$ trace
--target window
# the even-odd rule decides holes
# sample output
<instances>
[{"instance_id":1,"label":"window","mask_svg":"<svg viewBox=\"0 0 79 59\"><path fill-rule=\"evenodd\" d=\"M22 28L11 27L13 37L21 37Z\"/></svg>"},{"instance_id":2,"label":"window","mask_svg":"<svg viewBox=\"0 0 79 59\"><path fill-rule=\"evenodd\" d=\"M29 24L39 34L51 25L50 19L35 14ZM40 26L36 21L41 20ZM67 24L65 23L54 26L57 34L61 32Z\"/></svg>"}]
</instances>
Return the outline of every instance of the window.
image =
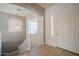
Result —
<instances>
[{"instance_id":1,"label":"window","mask_svg":"<svg viewBox=\"0 0 79 59\"><path fill-rule=\"evenodd\" d=\"M37 18L35 17L31 17L28 21L28 33L31 34L36 34L37 30Z\"/></svg>"},{"instance_id":2,"label":"window","mask_svg":"<svg viewBox=\"0 0 79 59\"><path fill-rule=\"evenodd\" d=\"M9 32L11 32L22 31L22 22L19 20L14 19L10 19L8 23L9 28Z\"/></svg>"}]
</instances>

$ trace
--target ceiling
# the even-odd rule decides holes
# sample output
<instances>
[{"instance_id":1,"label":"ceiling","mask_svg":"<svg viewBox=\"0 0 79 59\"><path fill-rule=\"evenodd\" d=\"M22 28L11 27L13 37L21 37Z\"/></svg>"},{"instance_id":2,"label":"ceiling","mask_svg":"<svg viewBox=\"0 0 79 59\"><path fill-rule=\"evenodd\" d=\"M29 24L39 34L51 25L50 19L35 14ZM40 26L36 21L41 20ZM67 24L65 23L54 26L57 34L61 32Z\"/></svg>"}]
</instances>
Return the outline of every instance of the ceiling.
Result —
<instances>
[{"instance_id":1,"label":"ceiling","mask_svg":"<svg viewBox=\"0 0 79 59\"><path fill-rule=\"evenodd\" d=\"M56 3L38 3L36 4L43 8L46 8L51 6L55 4Z\"/></svg>"},{"instance_id":2,"label":"ceiling","mask_svg":"<svg viewBox=\"0 0 79 59\"><path fill-rule=\"evenodd\" d=\"M24 17L29 16L33 14L34 14L34 13L26 8L21 7L13 4L9 4L5 3L7 4L4 3L2 4L0 4L0 12L10 13L8 14L16 15Z\"/></svg>"},{"instance_id":3,"label":"ceiling","mask_svg":"<svg viewBox=\"0 0 79 59\"><path fill-rule=\"evenodd\" d=\"M26 14L28 16L33 14L35 13L26 8L23 8L23 7L12 4L6 4L2 3L4 4L0 4L0 11L3 12L15 15L20 15L18 16L26 17ZM40 6L37 7L41 6L39 7L45 8L49 7L55 4L56 3L38 3L36 4ZM38 7L38 9L39 9L39 8Z\"/></svg>"}]
</instances>

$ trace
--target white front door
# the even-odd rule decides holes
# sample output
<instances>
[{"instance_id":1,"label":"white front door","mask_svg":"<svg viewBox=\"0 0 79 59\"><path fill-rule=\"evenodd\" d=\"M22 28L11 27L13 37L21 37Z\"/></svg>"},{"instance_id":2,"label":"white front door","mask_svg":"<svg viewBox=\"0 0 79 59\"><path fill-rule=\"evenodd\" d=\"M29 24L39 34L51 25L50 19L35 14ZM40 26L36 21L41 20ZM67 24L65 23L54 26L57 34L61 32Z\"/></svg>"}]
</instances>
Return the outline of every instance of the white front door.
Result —
<instances>
[{"instance_id":1,"label":"white front door","mask_svg":"<svg viewBox=\"0 0 79 59\"><path fill-rule=\"evenodd\" d=\"M27 22L28 28L26 28L27 32L26 33L27 35L25 36L28 36L29 44L28 42L29 46L29 47L34 48L35 47L39 47L39 46L44 44L44 37L43 24L43 17L37 16L39 15L33 15L35 16L31 16L28 20L28 24Z\"/></svg>"}]
</instances>

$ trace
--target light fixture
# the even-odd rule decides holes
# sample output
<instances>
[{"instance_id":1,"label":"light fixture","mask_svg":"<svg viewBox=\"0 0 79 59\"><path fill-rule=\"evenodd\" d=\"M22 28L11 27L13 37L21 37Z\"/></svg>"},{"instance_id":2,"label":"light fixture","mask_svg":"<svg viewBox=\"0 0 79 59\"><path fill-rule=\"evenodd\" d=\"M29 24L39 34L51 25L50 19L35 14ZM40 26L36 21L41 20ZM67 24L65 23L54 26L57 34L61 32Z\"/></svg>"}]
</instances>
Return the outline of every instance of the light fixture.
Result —
<instances>
[{"instance_id":1,"label":"light fixture","mask_svg":"<svg viewBox=\"0 0 79 59\"><path fill-rule=\"evenodd\" d=\"M20 14L22 10L21 9L17 9L17 11L16 15L19 16L20 16Z\"/></svg>"}]
</instances>

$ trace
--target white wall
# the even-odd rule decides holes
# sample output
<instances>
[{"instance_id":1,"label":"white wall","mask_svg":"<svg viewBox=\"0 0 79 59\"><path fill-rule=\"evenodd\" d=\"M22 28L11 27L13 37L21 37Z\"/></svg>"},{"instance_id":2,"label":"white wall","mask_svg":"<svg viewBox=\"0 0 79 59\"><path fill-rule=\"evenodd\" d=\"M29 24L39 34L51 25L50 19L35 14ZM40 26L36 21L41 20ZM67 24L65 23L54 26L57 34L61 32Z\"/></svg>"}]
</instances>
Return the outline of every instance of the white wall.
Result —
<instances>
[{"instance_id":1,"label":"white wall","mask_svg":"<svg viewBox=\"0 0 79 59\"><path fill-rule=\"evenodd\" d=\"M45 15L46 23L45 21L46 25L46 43L53 46L57 46L64 49L77 53L79 53L79 45L78 47L79 43L79 4L56 4L50 7L45 9ZM54 37L52 38L50 34L51 34L50 20L52 20L50 18L52 14L54 18L54 31L55 29L54 33Z\"/></svg>"}]
</instances>

